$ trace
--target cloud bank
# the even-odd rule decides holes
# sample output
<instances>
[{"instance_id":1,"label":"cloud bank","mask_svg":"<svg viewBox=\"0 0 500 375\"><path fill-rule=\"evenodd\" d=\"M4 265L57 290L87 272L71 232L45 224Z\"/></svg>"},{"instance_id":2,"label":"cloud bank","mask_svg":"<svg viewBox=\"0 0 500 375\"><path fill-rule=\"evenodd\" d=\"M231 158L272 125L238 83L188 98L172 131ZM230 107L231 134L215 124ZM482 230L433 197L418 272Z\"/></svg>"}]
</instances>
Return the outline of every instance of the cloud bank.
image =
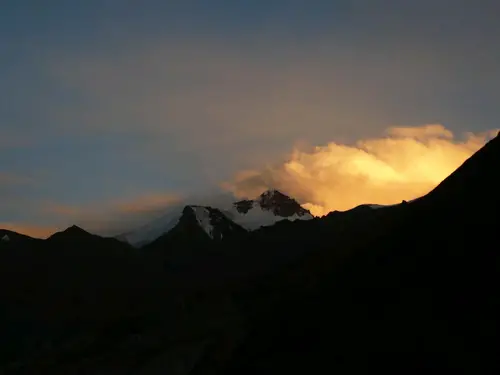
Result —
<instances>
[{"instance_id":1,"label":"cloud bank","mask_svg":"<svg viewBox=\"0 0 500 375\"><path fill-rule=\"evenodd\" d=\"M431 190L495 135L497 131L474 134L469 132L459 141L452 132L439 124L431 124L418 127L393 127L388 129L384 137L361 140L352 145L331 142L323 146L314 147L311 151L295 149L284 163L267 167L261 170L249 170L238 173L233 182L222 185L239 197L253 197L269 188L276 188L296 198L315 215L323 215L333 210L346 210L365 203L392 204L422 196Z\"/></svg>"},{"instance_id":2,"label":"cloud bank","mask_svg":"<svg viewBox=\"0 0 500 375\"><path fill-rule=\"evenodd\" d=\"M390 127L383 136L359 140L353 144L334 142L310 148L297 146L281 163L272 162L265 168L239 171L232 181L221 184L223 191L207 189L197 194L155 193L83 206L64 205L53 202L42 205L42 212L68 225L39 226L18 224L10 222L0 223L0 227L39 237L45 237L74 223L94 233L105 235L116 235L141 226L166 214L172 210L181 210L184 205L195 204L226 208L237 198L254 198L269 188L276 188L295 198L315 215L320 216L334 210L346 210L365 203L380 204L392 204L422 196L437 185L496 134L498 130L478 133L466 133L459 139L450 130L439 124L430 124L418 127Z\"/></svg>"}]
</instances>

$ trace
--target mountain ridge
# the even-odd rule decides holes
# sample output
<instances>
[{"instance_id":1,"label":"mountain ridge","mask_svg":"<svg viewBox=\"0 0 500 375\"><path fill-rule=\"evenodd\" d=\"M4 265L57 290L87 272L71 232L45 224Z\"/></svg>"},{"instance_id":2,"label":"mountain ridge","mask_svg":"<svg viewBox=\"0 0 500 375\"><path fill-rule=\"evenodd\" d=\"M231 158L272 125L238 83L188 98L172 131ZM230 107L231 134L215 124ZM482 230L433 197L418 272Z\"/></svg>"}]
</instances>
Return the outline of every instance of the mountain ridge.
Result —
<instances>
[{"instance_id":1,"label":"mountain ridge","mask_svg":"<svg viewBox=\"0 0 500 375\"><path fill-rule=\"evenodd\" d=\"M79 229L65 241L36 241L32 251L24 247L0 252L0 293L4 307L0 313L0 372L8 374L59 373L173 373L180 368L188 368L189 375L243 375L287 373L366 373L374 370L419 373L430 370L476 373L497 373L500 305L497 298L500 275L497 228L500 221L500 180L496 179L500 160L500 139L495 138L428 194L411 202L379 208L367 205L309 220L284 220L252 231L240 230L233 239L228 237L213 241L208 234L206 206L199 210L185 205L182 223L163 237L166 242L138 252L117 240L94 238L79 245ZM215 216L229 219L223 211L214 209Z\"/></svg>"},{"instance_id":2,"label":"mountain ridge","mask_svg":"<svg viewBox=\"0 0 500 375\"><path fill-rule=\"evenodd\" d=\"M283 220L309 220L313 217L308 210L302 208L297 201L276 190L267 190L254 200L243 200L232 203L230 207L220 207L216 208L209 205L194 205L186 204L183 208L177 207L174 211L139 228L117 236L118 239L125 241L137 247L142 247L154 241L174 228L178 223L186 207L204 207L204 209L212 210L216 209L225 217L230 220L235 224L242 227L247 230L254 230L267 225L272 225L278 221Z\"/></svg>"}]
</instances>

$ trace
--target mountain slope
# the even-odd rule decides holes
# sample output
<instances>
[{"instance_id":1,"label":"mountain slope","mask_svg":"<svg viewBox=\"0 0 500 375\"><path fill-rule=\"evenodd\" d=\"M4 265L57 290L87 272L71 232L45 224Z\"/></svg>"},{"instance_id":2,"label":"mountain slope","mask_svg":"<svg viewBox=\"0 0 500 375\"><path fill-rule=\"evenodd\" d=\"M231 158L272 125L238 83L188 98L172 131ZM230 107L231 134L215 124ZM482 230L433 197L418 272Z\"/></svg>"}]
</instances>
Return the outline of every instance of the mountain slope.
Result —
<instances>
[{"instance_id":1,"label":"mountain slope","mask_svg":"<svg viewBox=\"0 0 500 375\"><path fill-rule=\"evenodd\" d=\"M85 241L90 239L94 237L94 235L90 233L75 225L74 225L62 231L55 233L48 238L48 241L57 242Z\"/></svg>"},{"instance_id":2,"label":"mountain slope","mask_svg":"<svg viewBox=\"0 0 500 375\"><path fill-rule=\"evenodd\" d=\"M117 236L116 238L124 242L126 242L136 247L142 247L152 242L169 231L177 225L182 214L183 207L174 207L162 216L140 227Z\"/></svg>"},{"instance_id":3,"label":"mountain slope","mask_svg":"<svg viewBox=\"0 0 500 375\"><path fill-rule=\"evenodd\" d=\"M489 374L494 369L500 334L498 327L500 311L496 287L500 280L500 262L496 229L500 221L500 181L497 177L500 160L500 140L497 136L428 195L408 204L373 211L378 217L356 235L336 243L335 247L350 248L350 255L340 262L337 253L324 251L307 256L291 270L286 270L260 285L258 290L272 290L264 309L252 319L251 333L231 358L218 366L204 364L198 373L216 368L218 374L273 374L278 371L286 373L365 372L375 369L417 373L432 370L448 370ZM259 291L258 300L264 301Z\"/></svg>"},{"instance_id":4,"label":"mountain slope","mask_svg":"<svg viewBox=\"0 0 500 375\"><path fill-rule=\"evenodd\" d=\"M247 232L243 228L233 222L223 213L219 210L211 207L191 205L184 208L180 217L176 225L166 233L151 243L147 248L151 248L161 246L166 246L167 243L173 243L180 240L184 244L188 244L192 243L196 240L204 242L211 240L221 240L227 237L236 236Z\"/></svg>"},{"instance_id":5,"label":"mountain slope","mask_svg":"<svg viewBox=\"0 0 500 375\"><path fill-rule=\"evenodd\" d=\"M182 279L186 279L187 270L200 265L203 269L210 268L210 257L225 243L244 237L247 231L227 218L220 210L209 207L199 206L186 206L176 226L152 242L141 248L141 252L157 257L157 262L163 265L165 269L171 271L175 269L175 273L183 273Z\"/></svg>"},{"instance_id":6,"label":"mountain slope","mask_svg":"<svg viewBox=\"0 0 500 375\"><path fill-rule=\"evenodd\" d=\"M393 370L398 373L421 373L425 372L494 373L500 343L498 290L500 269L497 234L500 211L498 168L500 161L500 140L496 137L428 195L409 203L373 209L367 205L309 220L279 220L276 224L247 232L219 210L188 206L170 231L155 242L158 247L134 251L122 243L86 234L74 228L31 253L2 252L0 264L0 294L4 307L0 313L0 372L9 374L58 373L173 373L196 374L357 373ZM127 251L108 251L116 246Z\"/></svg>"},{"instance_id":7,"label":"mountain slope","mask_svg":"<svg viewBox=\"0 0 500 375\"><path fill-rule=\"evenodd\" d=\"M7 244L16 244L28 242L33 241L35 241L35 239L31 237L11 231L3 229L0 229L0 245L2 244L6 245Z\"/></svg>"}]
</instances>

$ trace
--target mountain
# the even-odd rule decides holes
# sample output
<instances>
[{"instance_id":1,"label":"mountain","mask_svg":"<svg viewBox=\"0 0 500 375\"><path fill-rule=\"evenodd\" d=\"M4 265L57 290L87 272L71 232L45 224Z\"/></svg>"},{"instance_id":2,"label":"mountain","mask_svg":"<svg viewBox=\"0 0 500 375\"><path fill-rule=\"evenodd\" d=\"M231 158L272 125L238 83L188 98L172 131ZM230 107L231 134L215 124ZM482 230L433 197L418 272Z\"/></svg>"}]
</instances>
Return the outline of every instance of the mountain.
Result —
<instances>
[{"instance_id":1,"label":"mountain","mask_svg":"<svg viewBox=\"0 0 500 375\"><path fill-rule=\"evenodd\" d=\"M222 240L225 238L229 238L246 233L246 230L232 221L221 211L215 208L203 206L191 205L184 208L180 217L176 225L167 232L151 243L149 247L157 246L161 243L165 244L174 242L176 240L182 240L184 245L188 239L190 244L196 240L201 241Z\"/></svg>"},{"instance_id":2,"label":"mountain","mask_svg":"<svg viewBox=\"0 0 500 375\"><path fill-rule=\"evenodd\" d=\"M45 247L66 252L69 254L74 254L78 251L84 254L97 253L101 252L106 253L129 251L130 245L111 237L104 237L90 233L87 231L75 225L74 225L52 235L45 241Z\"/></svg>"},{"instance_id":3,"label":"mountain","mask_svg":"<svg viewBox=\"0 0 500 375\"><path fill-rule=\"evenodd\" d=\"M13 250L6 252L4 250L4 255L13 256L23 256L37 248L43 242L42 240L33 238L16 232L2 229L0 229L0 249L7 250L5 249Z\"/></svg>"},{"instance_id":4,"label":"mountain","mask_svg":"<svg viewBox=\"0 0 500 375\"><path fill-rule=\"evenodd\" d=\"M282 220L309 220L313 218L310 212L302 207L295 199L291 198L277 190L268 190L260 195L257 199L251 200L242 200L234 203L229 215L237 223L250 230L253 230L263 226L271 225Z\"/></svg>"},{"instance_id":5,"label":"mountain","mask_svg":"<svg viewBox=\"0 0 500 375\"><path fill-rule=\"evenodd\" d=\"M185 207L190 207L198 212L198 216L206 218L200 220L199 225L203 226L206 225L207 217L211 215L225 218L222 220L214 220L215 232L225 232L224 228L216 229L220 225L225 226L229 225L227 220L233 221L235 225L240 226L248 230L254 230L264 226L268 226L282 220L309 220L313 218L309 211L305 209L295 200L276 190L270 190L263 193L254 200L244 200L233 203L230 207L224 207L214 208L205 206L191 205ZM118 239L129 243L137 247L141 247L150 243L167 233L177 226L181 218L185 213L185 208L177 206L169 210L166 214L139 228L117 236Z\"/></svg>"},{"instance_id":6,"label":"mountain","mask_svg":"<svg viewBox=\"0 0 500 375\"><path fill-rule=\"evenodd\" d=\"M500 209L498 169L500 162L500 137L492 140L427 195L407 204L368 211L351 226L344 225L347 236L336 236L337 240L324 246L331 251L316 251L305 256L292 267L276 273L269 279L258 283L250 294L264 307L252 317L250 333L232 353L216 366L207 360L196 374L211 370L218 374L273 374L279 371L285 373L365 373L374 369L416 373L438 371L489 373L496 372L500 333L498 329L500 305L496 296L500 278L500 258L496 228L500 222ZM322 222L339 223L341 215L331 215ZM222 352L215 350L207 357L214 358Z\"/></svg>"},{"instance_id":7,"label":"mountain","mask_svg":"<svg viewBox=\"0 0 500 375\"><path fill-rule=\"evenodd\" d=\"M55 233L48 238L48 241L58 242L85 241L94 238L94 235L75 225L74 225L62 231Z\"/></svg>"},{"instance_id":8,"label":"mountain","mask_svg":"<svg viewBox=\"0 0 500 375\"><path fill-rule=\"evenodd\" d=\"M133 229L125 233L118 235L116 238L124 242L126 242L138 248L147 245L176 226L182 214L183 207L175 206L163 215L148 223L136 229Z\"/></svg>"},{"instance_id":9,"label":"mountain","mask_svg":"<svg viewBox=\"0 0 500 375\"><path fill-rule=\"evenodd\" d=\"M0 244L2 243L6 244L7 243L15 243L25 241L35 240L34 239L28 236L11 231L2 229L0 229Z\"/></svg>"},{"instance_id":10,"label":"mountain","mask_svg":"<svg viewBox=\"0 0 500 375\"><path fill-rule=\"evenodd\" d=\"M390 206L362 205L344 212L335 211L321 218L306 220L287 220L282 218L309 217L292 200L272 191L252 201L241 201L226 209L201 206L182 206L174 218L165 216L162 225L174 221L172 226L139 251L117 240L99 237L73 227L37 244L33 251L0 251L0 374L66 373L127 373L132 374L165 373L222 375L391 372L396 373L450 372L455 373L497 373L500 331L498 225L500 221L500 181L497 177L500 160L500 137L494 138L433 190L419 199ZM235 209L240 216L258 212L278 218L274 225L264 225L249 231L237 224Z\"/></svg>"}]
</instances>

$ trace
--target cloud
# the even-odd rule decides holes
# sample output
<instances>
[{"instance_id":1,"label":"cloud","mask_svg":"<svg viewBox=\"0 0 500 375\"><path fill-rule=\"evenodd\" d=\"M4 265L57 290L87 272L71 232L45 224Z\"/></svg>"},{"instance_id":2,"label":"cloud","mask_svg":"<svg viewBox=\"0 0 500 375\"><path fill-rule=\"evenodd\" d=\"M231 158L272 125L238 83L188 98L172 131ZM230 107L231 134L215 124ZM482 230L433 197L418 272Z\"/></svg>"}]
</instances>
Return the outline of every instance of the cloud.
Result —
<instances>
[{"instance_id":1,"label":"cloud","mask_svg":"<svg viewBox=\"0 0 500 375\"><path fill-rule=\"evenodd\" d=\"M415 198L428 192L482 146L491 137L498 131L478 133L467 133L459 140L450 130L439 124L431 124L418 127L394 127L387 129L384 136L364 139L352 143L331 142L325 145L313 147L298 146L280 163L278 158L261 169L243 170L238 172L233 180L222 184L223 190L207 190L200 194L151 193L81 206L50 202L42 205L42 213L57 225L42 227L17 224L0 224L10 229L38 237L44 237L73 223L95 233L103 235L116 235L141 226L173 210L180 210L186 204L198 204L226 208L237 198L253 198L269 188L276 188L294 197L315 215L322 215L334 210L345 210L364 203L391 204Z\"/></svg>"},{"instance_id":2,"label":"cloud","mask_svg":"<svg viewBox=\"0 0 500 375\"><path fill-rule=\"evenodd\" d=\"M18 112L30 114L34 121L11 122L13 128L26 127L24 133L36 134L37 142L49 144L48 150L55 150L54 143L64 144L66 156L42 167L52 170L54 175L71 174L63 169L71 155L78 164L94 171L93 159L81 156L88 151L81 144L103 143L105 161L116 159L122 167L112 169L116 179L154 179L161 174L168 175L175 186L193 184L186 175L201 176L213 183L228 179L235 170L254 167L285 154L298 140L317 145L332 139L344 142L378 134L390 123L418 124L433 121L452 123L460 130L469 117L485 116L477 123L489 129L488 117L489 100L481 100L481 108L457 106L456 102L468 99L456 93L468 92L474 98L497 97L498 72L489 68L492 58L473 58L473 53L461 53L457 60L449 50L424 43L407 44L380 38L375 42L347 37L347 33L329 33L316 36L312 39L297 39L290 33L267 33L230 39L214 35L158 34L146 37L142 35L111 42L104 37L101 43L79 44L77 49L69 46L47 46L39 57L44 91L36 92L37 85L25 82L31 101L21 103ZM66 176L67 181L74 181L76 177Z\"/></svg>"},{"instance_id":3,"label":"cloud","mask_svg":"<svg viewBox=\"0 0 500 375\"><path fill-rule=\"evenodd\" d=\"M221 191L220 187L217 187L183 195L171 193L153 193L127 199L122 199L111 202L83 206L65 205L53 202L44 204L42 211L57 221L67 223L64 225L76 224L89 231L100 235L111 236L118 235L140 227L174 211L180 213L185 205L202 205L215 207L223 209L230 208L236 197L231 192Z\"/></svg>"},{"instance_id":4,"label":"cloud","mask_svg":"<svg viewBox=\"0 0 500 375\"><path fill-rule=\"evenodd\" d=\"M184 37L179 39L162 36L139 43L131 41L117 51L114 47L109 53L101 51L57 51L49 63L53 85L72 94L80 100L50 103L44 106L51 124L59 124L59 132L92 136L105 133L136 136L138 153L153 153L157 159L175 155L190 156L197 155L208 163L218 162L231 163L225 156L229 151L237 162L247 161L260 162L284 152L299 138L317 144L333 136L349 138L378 133L388 122L414 122L418 116L418 123L442 114L442 106L430 115L415 115L415 103L420 103L427 111L438 107L428 94L449 96L448 85L457 75L468 76L445 54L437 55L434 49L419 43L403 50L399 44L380 45L376 52L366 42L348 45L342 40L329 40L319 37L310 43L297 45L293 40L270 38L271 42L248 40L246 44L207 38ZM482 74L478 69L475 78ZM254 152L257 144L260 152Z\"/></svg>"},{"instance_id":5,"label":"cloud","mask_svg":"<svg viewBox=\"0 0 500 375\"><path fill-rule=\"evenodd\" d=\"M100 203L95 203L84 206L59 204L55 202L50 202L43 205L42 211L46 214L51 216L56 220L66 223L66 225L73 224L79 225L89 231L104 235L113 235L118 234L131 228L145 223L160 215L171 206L181 202L181 196L171 193L151 193L128 199L118 199L110 202Z\"/></svg>"},{"instance_id":6,"label":"cloud","mask_svg":"<svg viewBox=\"0 0 500 375\"><path fill-rule=\"evenodd\" d=\"M296 198L316 215L323 215L333 210L346 210L363 203L392 204L424 195L450 174L483 145L490 138L497 134L497 130L478 134L466 133L464 140L457 140L452 132L439 123L417 127L393 127L388 129L386 136L361 140L352 145L332 142L309 151L295 149L284 163L267 167L261 170L249 170L238 173L232 182L222 185L239 197L254 197L269 188L277 188Z\"/></svg>"},{"instance_id":7,"label":"cloud","mask_svg":"<svg viewBox=\"0 0 500 375\"><path fill-rule=\"evenodd\" d=\"M0 150L5 151L3 150L17 149L26 147L33 144L33 138L21 131L17 128L13 128L7 124L2 124L5 130L0 136Z\"/></svg>"},{"instance_id":8,"label":"cloud","mask_svg":"<svg viewBox=\"0 0 500 375\"><path fill-rule=\"evenodd\" d=\"M133 213L148 212L156 210L179 202L180 198L179 195L167 193L168 194L155 194L145 195L138 198L132 201L123 202L119 202L114 204L116 210L122 213Z\"/></svg>"}]
</instances>

